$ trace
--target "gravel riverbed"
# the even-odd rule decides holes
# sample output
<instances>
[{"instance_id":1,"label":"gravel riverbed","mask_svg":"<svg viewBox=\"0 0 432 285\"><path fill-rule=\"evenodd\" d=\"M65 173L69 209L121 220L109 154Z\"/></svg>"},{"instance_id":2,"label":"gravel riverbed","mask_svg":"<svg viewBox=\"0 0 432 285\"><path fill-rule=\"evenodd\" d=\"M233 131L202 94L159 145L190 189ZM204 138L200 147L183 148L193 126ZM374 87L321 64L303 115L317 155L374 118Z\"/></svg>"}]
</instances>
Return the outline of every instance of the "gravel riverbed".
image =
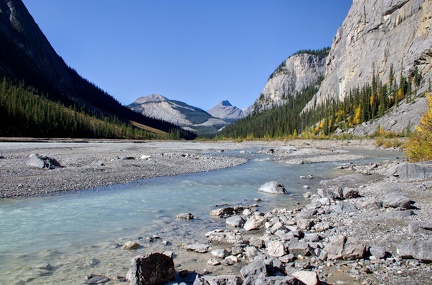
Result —
<instances>
[{"instance_id":1,"label":"gravel riverbed","mask_svg":"<svg viewBox=\"0 0 432 285\"><path fill-rule=\"evenodd\" d=\"M427 164L417 165L408 164L401 159L379 163L359 165L354 163L347 166L346 161L358 159L361 155L351 155L347 149L377 150L372 140L330 141L299 141L245 142L98 142L94 141L8 142L0 142L0 193L3 198L48 194L61 191L81 190L155 177L207 171L235 166L247 162L243 157L224 156L223 151L233 150L241 152L253 148L260 149L280 163L296 164L345 161L341 167L347 175L324 181L305 191L305 205L295 209L277 209L264 214L252 209L234 214L246 221L259 219L263 222L257 230L246 229L241 226L234 229L227 221L227 228L208 234L208 252L192 252L186 249L188 244L172 246L183 275L189 271L200 275L204 283L218 275L240 276L243 269L250 265L259 266L260 259L266 263L267 269L273 268L264 279L269 282L280 279L285 275L313 273L313 277L325 284L432 284L432 226L429 219L432 214L432 166ZM28 165L29 155L34 153L53 158L62 166L49 170ZM224 248L228 257L217 257L209 251ZM227 243L226 237L217 242L220 233L234 238L234 244ZM183 278L177 277L176 281L179 285ZM259 276L248 276L259 281Z\"/></svg>"},{"instance_id":2,"label":"gravel riverbed","mask_svg":"<svg viewBox=\"0 0 432 285\"><path fill-rule=\"evenodd\" d=\"M25 196L42 195L56 192L88 189L155 177L179 175L183 174L208 171L236 166L248 161L243 158L229 157L221 155L213 156L204 153L213 152L222 152L223 150L241 148L235 144L213 144L185 142L62 142L50 141L52 142L0 142L0 197L5 198ZM61 166L53 169L41 168L28 165L30 154L36 154L56 160Z\"/></svg>"}]
</instances>

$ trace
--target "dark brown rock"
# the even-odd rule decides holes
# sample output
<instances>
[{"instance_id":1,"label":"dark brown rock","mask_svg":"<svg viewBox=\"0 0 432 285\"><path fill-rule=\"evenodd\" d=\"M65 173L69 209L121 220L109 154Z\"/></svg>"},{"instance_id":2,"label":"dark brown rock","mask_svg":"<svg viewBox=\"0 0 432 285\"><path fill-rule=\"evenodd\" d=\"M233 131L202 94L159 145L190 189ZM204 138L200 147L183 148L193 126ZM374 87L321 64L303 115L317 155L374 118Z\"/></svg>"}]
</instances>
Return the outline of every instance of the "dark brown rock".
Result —
<instances>
[{"instance_id":1,"label":"dark brown rock","mask_svg":"<svg viewBox=\"0 0 432 285\"><path fill-rule=\"evenodd\" d=\"M132 262L132 267L129 271L127 275L127 279L129 280L131 285L161 285L167 282L175 277L176 273L174 267L174 263L172 257L168 257L168 256L161 253L151 253L144 256L139 256L135 258Z\"/></svg>"}]
</instances>

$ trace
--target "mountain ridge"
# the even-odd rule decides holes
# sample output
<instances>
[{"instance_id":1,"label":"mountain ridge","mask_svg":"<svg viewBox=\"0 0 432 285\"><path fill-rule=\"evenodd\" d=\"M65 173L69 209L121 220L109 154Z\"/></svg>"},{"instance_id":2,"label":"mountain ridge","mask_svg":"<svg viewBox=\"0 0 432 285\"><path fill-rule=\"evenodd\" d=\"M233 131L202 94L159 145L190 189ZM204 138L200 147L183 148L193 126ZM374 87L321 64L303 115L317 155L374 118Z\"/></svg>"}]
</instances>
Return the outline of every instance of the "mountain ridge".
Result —
<instances>
[{"instance_id":1,"label":"mountain ridge","mask_svg":"<svg viewBox=\"0 0 432 285\"><path fill-rule=\"evenodd\" d=\"M246 111L242 110L237 107L232 105L228 100L223 100L215 106L208 110L206 111L214 117L222 119L228 122L235 122L235 121L245 117L247 115Z\"/></svg>"},{"instance_id":2,"label":"mountain ridge","mask_svg":"<svg viewBox=\"0 0 432 285\"><path fill-rule=\"evenodd\" d=\"M326 53L323 54L319 53L316 54L308 51L301 51L290 56L280 64L270 76L259 97L254 103L252 108L253 112L259 112L278 106L285 104L289 98L294 97L300 92L317 82L320 77L324 76L325 72Z\"/></svg>"},{"instance_id":3,"label":"mountain ridge","mask_svg":"<svg viewBox=\"0 0 432 285\"><path fill-rule=\"evenodd\" d=\"M220 128L222 128L229 123L219 118L214 117L207 112L197 107L195 107L181 101L171 100L159 94L152 94L150 95L137 98L134 102L128 105L129 108L134 111L150 117L161 119L178 125L187 130L193 131L200 135L213 135L217 133Z\"/></svg>"}]
</instances>

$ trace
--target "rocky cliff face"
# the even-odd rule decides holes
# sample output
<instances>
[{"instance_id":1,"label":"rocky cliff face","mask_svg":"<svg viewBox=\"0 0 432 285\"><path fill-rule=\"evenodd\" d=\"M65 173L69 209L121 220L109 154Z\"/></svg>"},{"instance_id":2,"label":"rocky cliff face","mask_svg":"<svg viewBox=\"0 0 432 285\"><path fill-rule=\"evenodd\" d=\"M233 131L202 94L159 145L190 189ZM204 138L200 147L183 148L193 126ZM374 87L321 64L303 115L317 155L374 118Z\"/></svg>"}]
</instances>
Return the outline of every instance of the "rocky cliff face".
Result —
<instances>
[{"instance_id":1,"label":"rocky cliff face","mask_svg":"<svg viewBox=\"0 0 432 285\"><path fill-rule=\"evenodd\" d=\"M300 53L291 56L284 61L273 73L266 84L260 96L254 104L253 111L262 111L285 103L287 99L308 87L316 83L321 76L324 76L325 70L326 57L307 53Z\"/></svg>"},{"instance_id":2,"label":"rocky cliff face","mask_svg":"<svg viewBox=\"0 0 432 285\"><path fill-rule=\"evenodd\" d=\"M354 0L348 15L334 38L332 46L326 64L325 78L315 98L308 104L307 108L312 108L327 98L334 98L343 99L348 95L350 90L371 82L374 69L379 78L385 83L389 75L390 67L393 66L396 79L402 71L404 76L409 77L417 69L423 77L422 84L426 87L431 76L432 42L432 1L428 0Z\"/></svg>"},{"instance_id":3,"label":"rocky cliff face","mask_svg":"<svg viewBox=\"0 0 432 285\"><path fill-rule=\"evenodd\" d=\"M232 105L228 100L224 100L206 112L210 114L214 117L222 119L228 122L232 122L242 118L246 116L246 114L242 110L237 107Z\"/></svg>"}]
</instances>

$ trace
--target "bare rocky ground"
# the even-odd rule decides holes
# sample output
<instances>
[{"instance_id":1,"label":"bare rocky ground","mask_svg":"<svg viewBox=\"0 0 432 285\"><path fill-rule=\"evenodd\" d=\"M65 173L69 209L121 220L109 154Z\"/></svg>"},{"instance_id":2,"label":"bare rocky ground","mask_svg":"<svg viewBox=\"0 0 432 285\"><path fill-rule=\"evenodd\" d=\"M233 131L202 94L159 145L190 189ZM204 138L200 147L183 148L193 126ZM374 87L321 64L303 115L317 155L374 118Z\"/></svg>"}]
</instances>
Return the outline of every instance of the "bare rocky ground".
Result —
<instances>
[{"instance_id":1,"label":"bare rocky ground","mask_svg":"<svg viewBox=\"0 0 432 285\"><path fill-rule=\"evenodd\" d=\"M230 208L222 209L218 215L226 219L228 229L215 230L206 234L209 242L205 244L185 246L195 248L199 252L206 246L205 253L199 253L208 257L208 264L225 267L230 275L217 276L204 274L195 280L194 285L207 284L226 284L227 280L233 284L298 284L298 279L307 284L432 284L432 223L430 219L432 212L431 206L432 200L432 171L431 164L410 164L400 159L393 162L359 165L341 165L339 169L344 169L347 175L323 181L309 192L305 194L306 204L298 209L276 209L267 213L260 213L258 209L241 207L232 213ZM274 159L282 163L298 164L353 159L345 151L337 147L341 142L298 141L286 143L272 143L273 148L268 151L274 155ZM373 149L373 144L369 141L344 142L345 146ZM220 267L211 273L221 272Z\"/></svg>"},{"instance_id":2,"label":"bare rocky ground","mask_svg":"<svg viewBox=\"0 0 432 285\"><path fill-rule=\"evenodd\" d=\"M278 150L293 150L297 148L305 149L306 154L313 152L319 153L326 152L329 146L325 146L319 141L304 141L300 140L288 142L277 141L269 142L245 142L241 143L229 142L157 142L151 141L137 142L63 140L8 139L2 138L0 142L0 197L4 198L25 196L42 195L63 191L82 190L122 183L153 177L178 175L182 174L207 171L235 166L245 163L246 159L221 156L210 156L202 153L211 151L220 152L227 150L238 150L253 147L274 147ZM36 154L56 160L62 166L49 169L45 167L36 167L28 165L30 154ZM373 142L369 140L359 140L355 141L334 141L331 146L333 149L346 148L373 149ZM325 159L345 159L343 154L333 152L331 157ZM339 158L333 154L340 154Z\"/></svg>"},{"instance_id":3,"label":"bare rocky ground","mask_svg":"<svg viewBox=\"0 0 432 285\"><path fill-rule=\"evenodd\" d=\"M221 145L186 142L82 142L60 141L40 142L29 141L25 142L0 142L0 197L4 198L24 196L41 195L63 191L82 190L122 183L153 177L178 175L182 174L207 171L235 166L245 163L246 159L221 156L211 156L202 153L210 151L221 151L227 149L240 148L235 144L225 144ZM53 166L51 170L43 163L38 167L29 165L30 154L35 154L53 159L59 163L60 167Z\"/></svg>"},{"instance_id":4,"label":"bare rocky ground","mask_svg":"<svg viewBox=\"0 0 432 285\"><path fill-rule=\"evenodd\" d=\"M321 284L432 284L432 222L432 191L431 168L428 163L415 166L399 161L369 165L341 164L347 175L321 182L305 194L305 205L296 209L276 209L268 213L260 213L258 208L240 209L236 212L220 215L227 223L227 228L210 232L204 238L209 241L204 244L184 244L176 250L177 260L188 251L187 258L181 262L175 283L192 284L181 277L192 271L203 275L193 284L225 284L223 280L237 280L235 284L247 279L248 284L292 284L270 282L283 282L284 276L301 274L300 279L312 273L312 283L320 279ZM150 177L212 170L242 164L244 160L230 157L206 155L207 151L241 150L253 147L264 147L278 162L294 164L355 159L346 149L376 149L372 140L330 141L299 141L247 142L240 143L228 142L164 142L124 143L100 142L0 143L0 186L2 197L37 195L60 191L84 189ZM32 152L57 159L62 167L50 170L28 166L29 156ZM255 270L263 270L266 276L249 273ZM232 277L217 278L227 274Z\"/></svg>"}]
</instances>

